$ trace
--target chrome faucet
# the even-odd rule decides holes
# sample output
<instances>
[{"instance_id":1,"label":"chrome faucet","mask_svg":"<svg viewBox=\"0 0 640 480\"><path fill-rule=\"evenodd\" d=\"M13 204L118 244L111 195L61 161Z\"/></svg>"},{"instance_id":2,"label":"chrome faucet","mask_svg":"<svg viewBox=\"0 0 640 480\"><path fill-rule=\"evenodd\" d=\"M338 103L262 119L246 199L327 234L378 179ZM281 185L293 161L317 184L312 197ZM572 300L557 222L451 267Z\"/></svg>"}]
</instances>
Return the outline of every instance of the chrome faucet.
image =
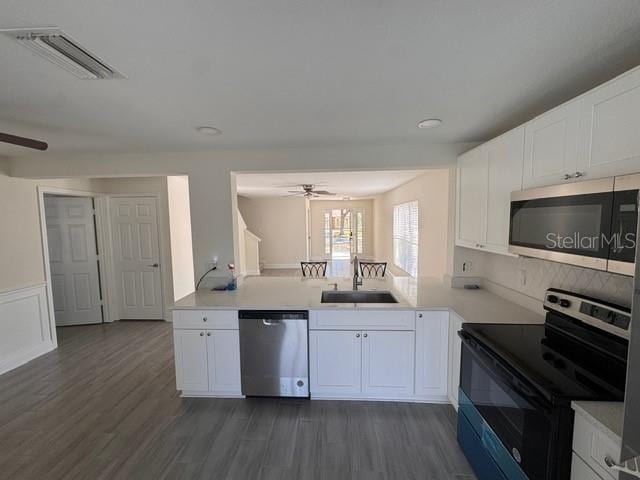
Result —
<instances>
[{"instance_id":1,"label":"chrome faucet","mask_svg":"<svg viewBox=\"0 0 640 480\"><path fill-rule=\"evenodd\" d=\"M359 274L359 261L357 257L358 256L354 256L353 263L354 268L353 283L353 290L356 291L358 290L358 286L362 286L363 282Z\"/></svg>"}]
</instances>

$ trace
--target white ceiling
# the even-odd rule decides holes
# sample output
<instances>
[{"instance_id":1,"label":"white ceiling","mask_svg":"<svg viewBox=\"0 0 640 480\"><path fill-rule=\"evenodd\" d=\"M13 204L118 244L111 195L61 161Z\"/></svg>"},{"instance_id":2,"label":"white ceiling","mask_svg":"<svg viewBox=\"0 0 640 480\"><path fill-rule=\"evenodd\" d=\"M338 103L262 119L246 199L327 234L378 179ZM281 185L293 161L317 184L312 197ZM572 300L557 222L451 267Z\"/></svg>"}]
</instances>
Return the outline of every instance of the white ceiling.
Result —
<instances>
[{"instance_id":1,"label":"white ceiling","mask_svg":"<svg viewBox=\"0 0 640 480\"><path fill-rule=\"evenodd\" d=\"M354 198L366 198L395 188L424 173L424 170L401 170L399 171L365 171L284 173L263 173L237 174L236 178L238 194L251 198L264 197L274 197L287 196L288 192L297 190L302 192L301 184L314 184L317 190L327 190L337 195L313 199L317 200L339 200L346 196Z\"/></svg>"},{"instance_id":2,"label":"white ceiling","mask_svg":"<svg viewBox=\"0 0 640 480\"><path fill-rule=\"evenodd\" d=\"M163 0L3 0L0 28L57 25L128 76L126 80L82 81L30 53L10 39L0 35L0 131L40 138L51 143L51 152L92 151L121 152L206 150L212 148L420 142L482 141L640 63L640 8L638 0L498 0L464 1L440 0L353 1L321 0L191 0L187 1ZM418 130L415 123L427 117L442 117L445 125L433 130ZM221 137L205 137L194 132L196 125L211 125L224 130ZM0 155L33 155L33 151L0 145Z\"/></svg>"}]
</instances>

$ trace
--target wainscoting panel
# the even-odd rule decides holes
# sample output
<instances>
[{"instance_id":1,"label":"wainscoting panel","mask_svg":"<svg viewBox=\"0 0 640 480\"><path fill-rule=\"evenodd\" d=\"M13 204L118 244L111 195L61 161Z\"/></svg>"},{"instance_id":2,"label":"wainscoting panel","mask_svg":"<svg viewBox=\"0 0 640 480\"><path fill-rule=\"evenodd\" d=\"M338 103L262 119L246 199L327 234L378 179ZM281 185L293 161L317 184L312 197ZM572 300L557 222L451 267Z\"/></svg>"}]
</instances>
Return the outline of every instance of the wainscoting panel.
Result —
<instances>
[{"instance_id":1,"label":"wainscoting panel","mask_svg":"<svg viewBox=\"0 0 640 480\"><path fill-rule=\"evenodd\" d=\"M0 374L4 373L21 365L55 348L51 333L45 284L6 292L0 292Z\"/></svg>"}]
</instances>

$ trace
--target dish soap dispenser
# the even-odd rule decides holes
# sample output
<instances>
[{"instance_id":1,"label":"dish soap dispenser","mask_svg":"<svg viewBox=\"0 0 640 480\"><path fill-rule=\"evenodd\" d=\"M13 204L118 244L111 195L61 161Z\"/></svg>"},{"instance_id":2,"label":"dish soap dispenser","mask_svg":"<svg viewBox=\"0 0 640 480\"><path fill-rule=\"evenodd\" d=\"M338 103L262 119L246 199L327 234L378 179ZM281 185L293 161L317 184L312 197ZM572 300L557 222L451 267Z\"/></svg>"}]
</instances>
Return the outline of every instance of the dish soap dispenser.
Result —
<instances>
[{"instance_id":1,"label":"dish soap dispenser","mask_svg":"<svg viewBox=\"0 0 640 480\"><path fill-rule=\"evenodd\" d=\"M235 274L235 266L232 262L228 264L228 268L230 275L230 279L227 285L227 290L232 291L236 290L237 288L237 280Z\"/></svg>"}]
</instances>

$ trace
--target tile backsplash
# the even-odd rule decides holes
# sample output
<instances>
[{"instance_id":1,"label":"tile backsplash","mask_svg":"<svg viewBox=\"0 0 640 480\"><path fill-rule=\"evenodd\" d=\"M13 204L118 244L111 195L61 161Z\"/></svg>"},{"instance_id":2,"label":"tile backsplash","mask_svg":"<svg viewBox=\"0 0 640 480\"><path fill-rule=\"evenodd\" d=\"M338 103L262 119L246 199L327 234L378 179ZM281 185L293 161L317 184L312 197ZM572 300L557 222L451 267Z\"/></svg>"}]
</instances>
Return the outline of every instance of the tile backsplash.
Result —
<instances>
[{"instance_id":1,"label":"tile backsplash","mask_svg":"<svg viewBox=\"0 0 640 480\"><path fill-rule=\"evenodd\" d=\"M580 293L630 307L633 287L633 278L621 275L604 272L526 257L509 257L486 253L483 262L483 275L487 280L538 300L543 300L546 288L553 287Z\"/></svg>"}]
</instances>

